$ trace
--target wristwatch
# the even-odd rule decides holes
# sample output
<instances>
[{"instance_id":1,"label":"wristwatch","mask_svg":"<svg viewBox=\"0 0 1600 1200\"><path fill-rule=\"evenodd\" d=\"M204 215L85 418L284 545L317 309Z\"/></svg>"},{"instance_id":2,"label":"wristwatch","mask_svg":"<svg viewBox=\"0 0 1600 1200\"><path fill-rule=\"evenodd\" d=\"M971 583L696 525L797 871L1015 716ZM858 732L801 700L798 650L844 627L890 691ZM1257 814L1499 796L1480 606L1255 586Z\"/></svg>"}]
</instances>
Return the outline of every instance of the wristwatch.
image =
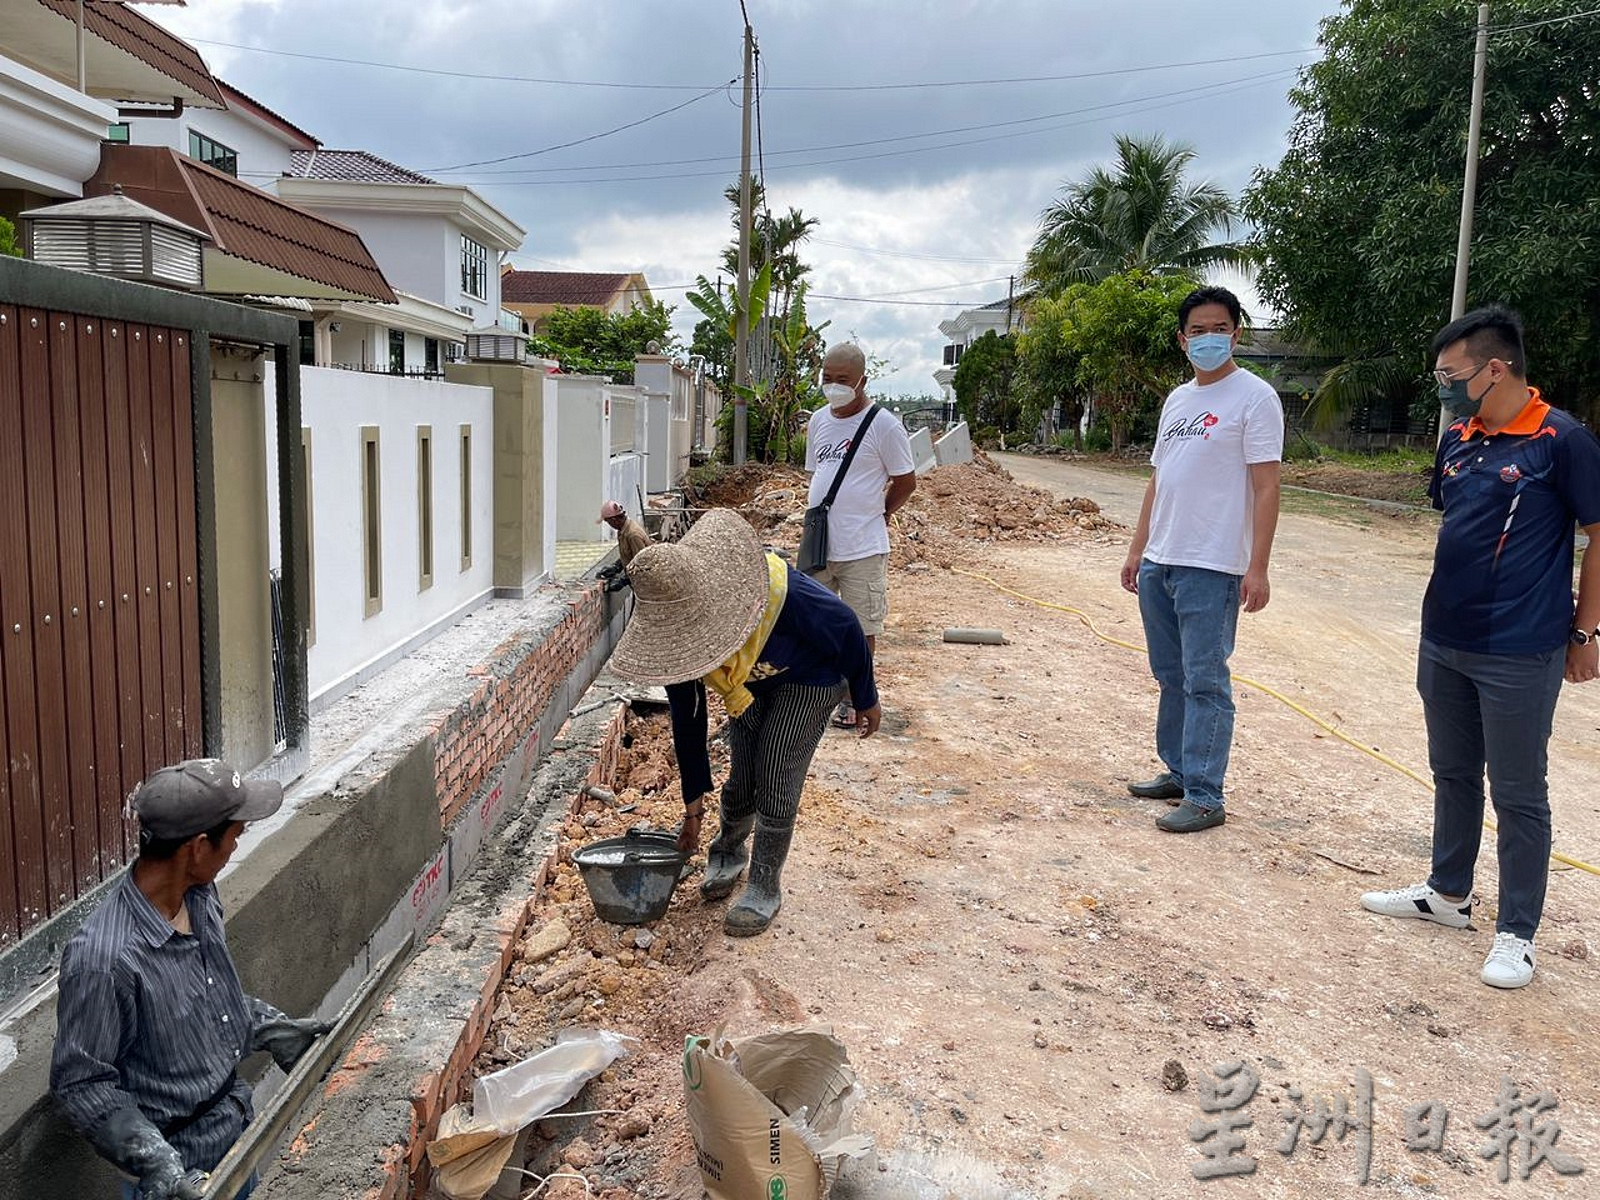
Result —
<instances>
[{"instance_id":1,"label":"wristwatch","mask_svg":"<svg viewBox=\"0 0 1600 1200\"><path fill-rule=\"evenodd\" d=\"M1588 631L1574 626L1569 632L1569 640L1571 644L1580 647L1589 644L1600 630Z\"/></svg>"}]
</instances>

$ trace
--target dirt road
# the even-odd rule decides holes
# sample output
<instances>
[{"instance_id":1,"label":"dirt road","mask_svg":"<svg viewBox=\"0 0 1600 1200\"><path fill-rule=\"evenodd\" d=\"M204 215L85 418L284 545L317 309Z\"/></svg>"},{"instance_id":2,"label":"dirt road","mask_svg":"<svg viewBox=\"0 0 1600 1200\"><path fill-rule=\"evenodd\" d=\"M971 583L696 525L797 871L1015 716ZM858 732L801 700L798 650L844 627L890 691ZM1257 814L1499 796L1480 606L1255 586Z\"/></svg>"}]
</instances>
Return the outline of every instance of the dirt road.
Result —
<instances>
[{"instance_id":1,"label":"dirt road","mask_svg":"<svg viewBox=\"0 0 1600 1200\"><path fill-rule=\"evenodd\" d=\"M830 1023L848 1045L866 1090L858 1124L876 1134L885 1169L848 1194L890 1200L1502 1195L1475 1119L1491 1112L1502 1077L1559 1099L1560 1149L1588 1165L1589 1176L1560 1179L1547 1164L1510 1189L1522 1196L1582 1196L1600 1165L1599 877L1572 869L1552 874L1536 981L1520 993L1493 992L1476 979L1493 930L1496 889L1491 837L1480 863L1478 929L1458 932L1361 913L1359 891L1413 882L1426 875L1432 803L1425 789L1322 732L1274 698L1241 686L1227 826L1188 838L1159 834L1151 823L1165 806L1131 800L1123 784L1157 769L1150 742L1156 694L1141 655L1096 640L1074 617L1016 600L969 576L926 567L892 576L890 626L878 645L887 723L874 740L830 732L816 758L778 920L767 936L737 943L720 935L720 910L683 890L663 928L674 949L647 1018L613 1006L604 1017L647 1039L617 1085L640 1097L671 1089L682 1035L721 1020L735 1036L808 1021ZM1267 611L1241 620L1235 668L1406 764L1425 769L1425 741L1411 674L1432 526L1409 518L1285 514ZM1136 605L1116 584L1126 542L1081 538L1042 544L972 542L964 566L1022 592L1085 611L1112 637L1140 641ZM1600 861L1600 686L1564 694L1551 750L1557 848ZM1195 1081L1224 1061L1241 1061L1260 1078L1242 1135L1255 1175L1200 1183L1191 1123L1202 1119ZM691 1200L701 1191L671 1094L656 1103L654 1133L638 1145L633 1194ZM1360 1130L1278 1152L1297 1096L1356 1099L1366 1078L1372 1089L1370 1186L1358 1187ZM1095 496L1112 515L1128 515L1139 482L1034 459L1024 473L1060 493ZM1403 1110L1429 1100L1451 1110L1441 1150L1407 1150ZM998 625L1011 640L1002 647L944 645L947 625Z\"/></svg>"}]
</instances>

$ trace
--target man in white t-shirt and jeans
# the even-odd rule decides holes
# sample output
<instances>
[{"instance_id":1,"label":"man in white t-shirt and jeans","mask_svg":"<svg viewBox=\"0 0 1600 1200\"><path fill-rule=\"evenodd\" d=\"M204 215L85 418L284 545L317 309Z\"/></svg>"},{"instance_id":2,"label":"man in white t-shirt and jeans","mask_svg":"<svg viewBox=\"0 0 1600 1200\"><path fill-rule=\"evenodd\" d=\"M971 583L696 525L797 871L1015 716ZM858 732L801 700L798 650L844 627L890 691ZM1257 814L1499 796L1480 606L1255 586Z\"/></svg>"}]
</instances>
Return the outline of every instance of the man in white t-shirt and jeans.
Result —
<instances>
[{"instance_id":1,"label":"man in white t-shirt and jeans","mask_svg":"<svg viewBox=\"0 0 1600 1200\"><path fill-rule=\"evenodd\" d=\"M1127 785L1136 797L1168 800L1177 807L1155 822L1161 830L1186 834L1225 822L1223 784L1231 746L1234 712L1228 661L1234 647L1238 611L1259 612L1269 601L1268 564L1279 512L1283 419L1281 403L1273 387L1232 361L1242 325L1238 299L1224 288L1208 287L1190 293L1179 307L1179 339L1196 377L1173 390L1163 407L1151 460L1154 470L1121 578L1123 588L1138 595L1152 673L1160 686L1155 747L1167 770L1150 781Z\"/></svg>"},{"instance_id":2,"label":"man in white t-shirt and jeans","mask_svg":"<svg viewBox=\"0 0 1600 1200\"><path fill-rule=\"evenodd\" d=\"M898 415L884 409L873 418L843 480L828 515L828 558L824 570L813 576L838 594L859 618L870 652L875 652L875 637L883 631L887 610L888 521L916 489L916 474L908 435ZM808 504L814 508L825 499L841 464L872 405L866 394L866 359L859 346L847 342L829 348L823 360L821 383L827 405L810 415L807 430L806 470L812 474ZM855 712L847 699L835 715L835 725L855 728Z\"/></svg>"}]
</instances>

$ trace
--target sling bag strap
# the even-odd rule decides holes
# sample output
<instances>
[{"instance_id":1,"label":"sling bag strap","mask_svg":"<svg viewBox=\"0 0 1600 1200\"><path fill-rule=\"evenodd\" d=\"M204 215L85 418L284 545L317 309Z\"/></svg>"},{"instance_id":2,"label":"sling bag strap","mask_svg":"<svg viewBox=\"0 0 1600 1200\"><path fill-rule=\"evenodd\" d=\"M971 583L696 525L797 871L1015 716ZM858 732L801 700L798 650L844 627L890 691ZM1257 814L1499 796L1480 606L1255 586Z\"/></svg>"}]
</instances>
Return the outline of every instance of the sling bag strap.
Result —
<instances>
[{"instance_id":1,"label":"sling bag strap","mask_svg":"<svg viewBox=\"0 0 1600 1200\"><path fill-rule=\"evenodd\" d=\"M834 501L844 478L873 420L879 411L879 406L874 404L869 410L854 435L827 494L818 507L824 509L829 509Z\"/></svg>"}]
</instances>

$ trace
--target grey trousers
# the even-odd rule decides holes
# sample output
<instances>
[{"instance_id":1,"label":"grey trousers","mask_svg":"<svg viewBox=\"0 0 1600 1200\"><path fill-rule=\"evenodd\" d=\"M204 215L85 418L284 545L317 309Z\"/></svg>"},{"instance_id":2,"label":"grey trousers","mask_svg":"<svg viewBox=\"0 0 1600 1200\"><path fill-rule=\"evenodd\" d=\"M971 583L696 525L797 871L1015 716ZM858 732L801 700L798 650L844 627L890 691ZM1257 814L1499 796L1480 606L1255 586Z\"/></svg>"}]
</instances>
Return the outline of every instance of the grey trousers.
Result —
<instances>
[{"instance_id":1,"label":"grey trousers","mask_svg":"<svg viewBox=\"0 0 1600 1200\"><path fill-rule=\"evenodd\" d=\"M1481 841L1486 771L1498 825L1499 907L1497 930L1531 940L1540 921L1546 892L1552 838L1547 779L1547 746L1565 667L1565 647L1536 655L1490 655L1457 650L1423 639L1418 655L1417 685L1424 707L1435 792L1432 872L1428 884L1446 896L1469 896Z\"/></svg>"}]
</instances>

